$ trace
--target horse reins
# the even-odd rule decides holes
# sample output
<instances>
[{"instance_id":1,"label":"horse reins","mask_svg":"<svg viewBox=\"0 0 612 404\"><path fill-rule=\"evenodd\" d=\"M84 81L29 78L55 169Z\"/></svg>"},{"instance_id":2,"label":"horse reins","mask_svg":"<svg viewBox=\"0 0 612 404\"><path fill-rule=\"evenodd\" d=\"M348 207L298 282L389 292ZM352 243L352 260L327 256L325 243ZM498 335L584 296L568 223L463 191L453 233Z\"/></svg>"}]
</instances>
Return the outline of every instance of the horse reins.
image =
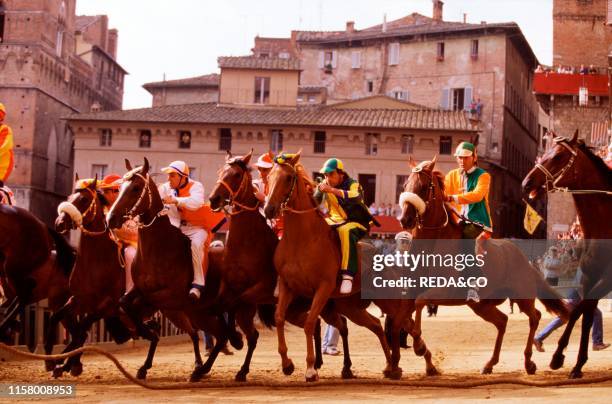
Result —
<instances>
[{"instance_id":1,"label":"horse reins","mask_svg":"<svg viewBox=\"0 0 612 404\"><path fill-rule=\"evenodd\" d=\"M144 186L142 191L138 199L131 209L123 217L132 220L138 218L143 214L141 213L134 215L137 209L147 194L149 203L147 208L149 211L152 207L152 196L150 187L149 182L149 173L145 177L139 173L132 174L140 178L144 181ZM167 214L167 212L163 207L153 218L150 223L146 224L138 222L137 224L139 229L144 228L151 227L158 218Z\"/></svg>"},{"instance_id":2,"label":"horse reins","mask_svg":"<svg viewBox=\"0 0 612 404\"><path fill-rule=\"evenodd\" d=\"M233 191L229 184L221 178L217 179L217 184L223 185L230 195L228 201L231 208L235 206L241 209L241 210L234 212L232 209L232 212L225 210L226 213L231 216L234 216L243 212L248 211L254 211L258 209L260 204L259 199L254 206L250 207L243 204L235 200L236 196L240 195L240 194L247 184L248 178L245 171L245 173L242 177L241 183L236 191Z\"/></svg>"},{"instance_id":3,"label":"horse reins","mask_svg":"<svg viewBox=\"0 0 612 404\"><path fill-rule=\"evenodd\" d=\"M566 187L564 188L558 187L557 184L564 176L569 169L573 166L578 154L576 150L567 143L566 139L562 138L556 140L556 143L566 148L571 154L570 159L563 168L553 175L546 167L539 163L535 163L534 169L540 170L544 175L546 179L546 192L561 192L573 194L601 194L612 195L612 192L603 190L571 190Z\"/></svg>"},{"instance_id":4,"label":"horse reins","mask_svg":"<svg viewBox=\"0 0 612 404\"><path fill-rule=\"evenodd\" d=\"M423 173L429 178L430 182L429 181L427 200L424 202L425 206L423 213L419 213L418 209L415 209L417 227L422 230L439 230L444 228L448 225L449 221L449 215L444 200L442 204L445 215L445 220L442 225L434 226L424 226L424 221L421 217L426 211L431 202L435 201L436 198L434 190L434 180L433 175L423 172L421 166L413 168L412 173Z\"/></svg>"},{"instance_id":5,"label":"horse reins","mask_svg":"<svg viewBox=\"0 0 612 404\"><path fill-rule=\"evenodd\" d=\"M63 204L68 205L74 208L77 213L81 214L79 220L75 220L72 216L68 211L62 209L62 203L60 206L61 211L71 217L71 218L75 223L77 227L84 235L93 236L97 236L105 234L108 230L105 221L104 230L100 231L93 231L86 229L84 223L85 219L89 213L93 211L94 217L95 218L96 211L97 207L97 197L96 192L88 188L83 188L91 194L92 199L88 207L85 211L81 213L76 207L73 203L66 201Z\"/></svg>"},{"instance_id":6,"label":"horse reins","mask_svg":"<svg viewBox=\"0 0 612 404\"><path fill-rule=\"evenodd\" d=\"M297 184L298 178L298 174L296 169L290 165L286 164L281 164L289 167L293 170L292 181L291 187L289 192L283 201L280 205L281 213L286 211L287 212L297 214L304 214L314 211L319 207L315 206L304 210L297 210L287 206L292 196Z\"/></svg>"}]
</instances>

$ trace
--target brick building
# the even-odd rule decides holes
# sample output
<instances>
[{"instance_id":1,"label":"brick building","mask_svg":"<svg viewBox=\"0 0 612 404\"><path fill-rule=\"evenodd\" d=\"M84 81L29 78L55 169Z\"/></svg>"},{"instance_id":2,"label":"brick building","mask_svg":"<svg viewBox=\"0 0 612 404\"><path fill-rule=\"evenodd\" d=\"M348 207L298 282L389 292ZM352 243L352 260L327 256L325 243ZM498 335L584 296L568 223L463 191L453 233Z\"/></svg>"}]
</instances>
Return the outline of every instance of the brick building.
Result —
<instances>
[{"instance_id":1,"label":"brick building","mask_svg":"<svg viewBox=\"0 0 612 404\"><path fill-rule=\"evenodd\" d=\"M107 109L120 109L122 105L124 70L116 61L118 34L116 30L109 30L107 16L75 16L75 0L0 0L0 99L7 107L6 122L12 127L15 139L15 168L8 182L14 191L19 205L30 210L44 220L51 221L56 215L56 206L71 191L73 174L73 136L62 117L77 112Z\"/></svg>"},{"instance_id":2,"label":"brick building","mask_svg":"<svg viewBox=\"0 0 612 404\"><path fill-rule=\"evenodd\" d=\"M214 73L206 75L182 79L148 83L142 86L152 94L152 107L167 105L175 105L193 103L217 102L219 93L219 74Z\"/></svg>"}]
</instances>

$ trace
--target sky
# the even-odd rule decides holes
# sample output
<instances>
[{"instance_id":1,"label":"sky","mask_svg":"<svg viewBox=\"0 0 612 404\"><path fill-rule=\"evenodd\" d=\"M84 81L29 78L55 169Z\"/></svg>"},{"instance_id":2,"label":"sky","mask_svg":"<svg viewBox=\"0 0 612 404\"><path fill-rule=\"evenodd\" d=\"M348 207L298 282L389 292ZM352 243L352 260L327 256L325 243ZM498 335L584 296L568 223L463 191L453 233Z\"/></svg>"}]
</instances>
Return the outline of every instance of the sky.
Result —
<instances>
[{"instance_id":1,"label":"sky","mask_svg":"<svg viewBox=\"0 0 612 404\"><path fill-rule=\"evenodd\" d=\"M275 37L289 37L292 29L309 30L344 30L346 21L355 21L355 29L361 29L382 23L384 16L390 21L417 12L427 16L432 16L432 0L197 0L77 0L76 15L109 15L109 27L119 30L118 62L130 73L126 76L123 109L150 107L152 96L141 86L148 82L178 79L218 72L217 57L248 55L254 43L254 36ZM514 22L518 23L540 62L544 64L552 64L552 0L445 0L444 21L461 21L467 12L467 22Z\"/></svg>"}]
</instances>

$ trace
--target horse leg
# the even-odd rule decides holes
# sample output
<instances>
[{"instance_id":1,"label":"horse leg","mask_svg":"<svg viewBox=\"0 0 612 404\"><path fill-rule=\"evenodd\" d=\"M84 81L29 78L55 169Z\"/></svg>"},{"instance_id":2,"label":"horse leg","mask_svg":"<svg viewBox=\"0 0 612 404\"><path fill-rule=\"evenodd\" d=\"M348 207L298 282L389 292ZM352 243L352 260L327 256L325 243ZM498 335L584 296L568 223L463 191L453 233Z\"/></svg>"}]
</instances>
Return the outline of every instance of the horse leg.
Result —
<instances>
[{"instance_id":1,"label":"horse leg","mask_svg":"<svg viewBox=\"0 0 612 404\"><path fill-rule=\"evenodd\" d=\"M282 370L285 375L291 375L295 368L292 360L288 357L287 352L288 350L285 337L284 326L287 309L293 298L292 292L288 288L283 280L279 276L279 292L278 301L275 313L275 323L277 331L278 347L278 353L280 354L282 361Z\"/></svg>"},{"instance_id":2,"label":"horse leg","mask_svg":"<svg viewBox=\"0 0 612 404\"><path fill-rule=\"evenodd\" d=\"M242 339L242 335L236 330L235 321L235 310L231 310L227 311L227 322L223 316L223 321L227 324L226 331L227 335L231 345L237 350L241 350L244 344ZM233 306L225 306L228 307L235 307Z\"/></svg>"},{"instance_id":3,"label":"horse leg","mask_svg":"<svg viewBox=\"0 0 612 404\"><path fill-rule=\"evenodd\" d=\"M597 307L598 301L594 299L585 300L585 307L583 313L581 338L577 362L568 377L573 379L582 378L583 375L582 368L588 359L588 348L589 338L593 322L594 313Z\"/></svg>"},{"instance_id":4,"label":"horse leg","mask_svg":"<svg viewBox=\"0 0 612 404\"><path fill-rule=\"evenodd\" d=\"M319 319L315 325L314 339L315 347L315 369L320 369L323 365L321 333L321 323ZM286 320L290 323L303 329L307 314L307 311L297 310L292 306L289 306L286 315Z\"/></svg>"},{"instance_id":5,"label":"horse leg","mask_svg":"<svg viewBox=\"0 0 612 404\"><path fill-rule=\"evenodd\" d=\"M525 366L526 372L530 375L534 375L537 369L536 364L532 361L533 343L534 338L541 316L540 311L535 308L534 299L522 299L514 301L518 304L520 310L528 316L530 329L524 354Z\"/></svg>"},{"instance_id":6,"label":"horse leg","mask_svg":"<svg viewBox=\"0 0 612 404\"><path fill-rule=\"evenodd\" d=\"M316 290L304 325L304 331L306 339L307 354L306 359L306 367L305 380L308 382L314 382L319 379L317 371L314 367L315 357L313 343L313 339L315 324L324 307L329 299L335 285L323 285Z\"/></svg>"},{"instance_id":7,"label":"horse leg","mask_svg":"<svg viewBox=\"0 0 612 404\"><path fill-rule=\"evenodd\" d=\"M582 315L583 306L584 299L571 311L569 319L564 331L558 342L557 348L551 359L549 366L551 369L556 370L562 367L564 362L565 357L563 352L569 343L569 340L574 326L579 317Z\"/></svg>"},{"instance_id":8,"label":"horse leg","mask_svg":"<svg viewBox=\"0 0 612 404\"><path fill-rule=\"evenodd\" d=\"M422 356L426 363L426 376L436 376L440 374L433 362L431 353L422 337L422 330L421 326L422 316L422 311L426 304L426 300L419 299L416 301L407 301L407 307L402 310L404 318L403 327L413 338L413 350L417 356ZM410 316L414 309L415 315L414 323Z\"/></svg>"},{"instance_id":9,"label":"horse leg","mask_svg":"<svg viewBox=\"0 0 612 404\"><path fill-rule=\"evenodd\" d=\"M355 377L351 369L352 365L349 348L348 337L348 328L346 318L339 315L337 311L326 313L324 309L322 316L328 324L337 328L342 339L343 351L343 368L341 373L342 379L350 379ZM315 337L316 339L316 332ZM316 362L315 367L316 369Z\"/></svg>"},{"instance_id":10,"label":"horse leg","mask_svg":"<svg viewBox=\"0 0 612 404\"><path fill-rule=\"evenodd\" d=\"M44 333L44 350L46 355L51 355L55 341L57 338L57 327L59 323L65 321L67 312L71 309L72 299L71 297L66 304L52 314L49 320L49 324ZM45 360L45 368L47 372L52 372L59 362L51 360ZM75 336L77 334L72 334L73 329L71 330L71 341Z\"/></svg>"},{"instance_id":11,"label":"horse leg","mask_svg":"<svg viewBox=\"0 0 612 404\"><path fill-rule=\"evenodd\" d=\"M14 297L12 301L8 304L6 308L4 317L0 323L0 335L2 335L6 330L8 324L13 320L16 315L20 310L21 306L19 299L19 297Z\"/></svg>"},{"instance_id":12,"label":"horse leg","mask_svg":"<svg viewBox=\"0 0 612 404\"><path fill-rule=\"evenodd\" d=\"M256 305L245 305L236 311L238 324L246 335L247 339L247 351L244 362L240 370L235 377L235 381L245 382L250 369L250 364L253 353L257 345L259 334L254 325L253 319L256 311Z\"/></svg>"},{"instance_id":13,"label":"horse leg","mask_svg":"<svg viewBox=\"0 0 612 404\"><path fill-rule=\"evenodd\" d=\"M225 319L217 317L212 317L212 321L208 321L205 323L211 327L203 331L210 333L215 336L215 344L206 362L202 366L196 367L190 379L192 382L200 380L205 375L209 373L220 351L226 346L228 339L226 332L227 324L225 323Z\"/></svg>"},{"instance_id":14,"label":"horse leg","mask_svg":"<svg viewBox=\"0 0 612 404\"><path fill-rule=\"evenodd\" d=\"M195 366L201 366L203 363L200 351L199 342L199 337L198 332L197 330L193 330L189 332L189 335L192 341L193 345L194 352L195 358Z\"/></svg>"},{"instance_id":15,"label":"horse leg","mask_svg":"<svg viewBox=\"0 0 612 404\"><path fill-rule=\"evenodd\" d=\"M499 356L508 320L508 316L499 310L495 305L491 304L485 300L481 303L467 304L474 312L476 314L486 321L494 325L497 330L497 334L493 354L491 358L484 367L481 372L483 374L491 374L494 366L499 362Z\"/></svg>"}]
</instances>

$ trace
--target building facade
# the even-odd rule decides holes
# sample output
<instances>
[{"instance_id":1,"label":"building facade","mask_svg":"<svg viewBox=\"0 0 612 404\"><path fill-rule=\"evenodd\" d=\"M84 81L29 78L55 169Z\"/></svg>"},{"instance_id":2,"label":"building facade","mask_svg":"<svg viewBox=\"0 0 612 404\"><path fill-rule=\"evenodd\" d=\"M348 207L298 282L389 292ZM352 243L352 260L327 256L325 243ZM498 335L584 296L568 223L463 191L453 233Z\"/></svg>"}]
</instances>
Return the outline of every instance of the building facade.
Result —
<instances>
[{"instance_id":1,"label":"building facade","mask_svg":"<svg viewBox=\"0 0 612 404\"><path fill-rule=\"evenodd\" d=\"M73 113L94 110L120 109L122 105L124 70L116 61L118 35L116 30L109 30L107 16L75 16L75 0L0 0L0 100L7 108L6 123L13 128L15 143L15 168L7 184L15 191L17 203L49 223L56 215L56 206L71 191L73 175L73 136L62 118Z\"/></svg>"},{"instance_id":2,"label":"building facade","mask_svg":"<svg viewBox=\"0 0 612 404\"><path fill-rule=\"evenodd\" d=\"M206 75L182 79L148 83L142 86L152 94L152 107L168 105L175 105L195 103L218 102L219 98L219 74L214 73Z\"/></svg>"}]
</instances>

